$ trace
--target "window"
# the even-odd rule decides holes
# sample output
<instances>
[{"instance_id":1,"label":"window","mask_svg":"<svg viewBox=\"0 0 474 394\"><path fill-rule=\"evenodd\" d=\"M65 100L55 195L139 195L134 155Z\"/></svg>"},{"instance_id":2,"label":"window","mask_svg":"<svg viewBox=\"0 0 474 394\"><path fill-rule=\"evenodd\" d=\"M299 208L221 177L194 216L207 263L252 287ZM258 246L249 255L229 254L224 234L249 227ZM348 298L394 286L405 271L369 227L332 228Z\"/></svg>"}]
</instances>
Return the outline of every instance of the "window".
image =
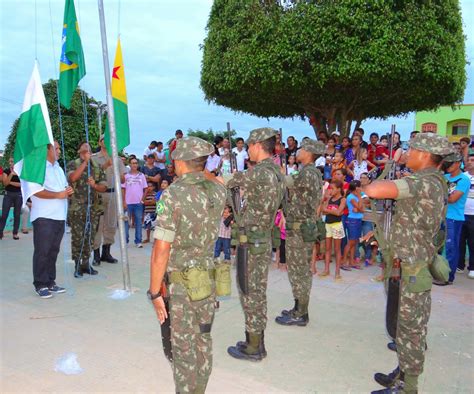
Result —
<instances>
[{"instance_id":1,"label":"window","mask_svg":"<svg viewBox=\"0 0 474 394\"><path fill-rule=\"evenodd\" d=\"M426 123L422 124L422 132L429 132L436 133L437 131L437 124L435 123L429 122L431 123Z\"/></svg>"},{"instance_id":2,"label":"window","mask_svg":"<svg viewBox=\"0 0 474 394\"><path fill-rule=\"evenodd\" d=\"M457 123L453 125L452 131L452 135L468 135L468 124L464 123Z\"/></svg>"}]
</instances>

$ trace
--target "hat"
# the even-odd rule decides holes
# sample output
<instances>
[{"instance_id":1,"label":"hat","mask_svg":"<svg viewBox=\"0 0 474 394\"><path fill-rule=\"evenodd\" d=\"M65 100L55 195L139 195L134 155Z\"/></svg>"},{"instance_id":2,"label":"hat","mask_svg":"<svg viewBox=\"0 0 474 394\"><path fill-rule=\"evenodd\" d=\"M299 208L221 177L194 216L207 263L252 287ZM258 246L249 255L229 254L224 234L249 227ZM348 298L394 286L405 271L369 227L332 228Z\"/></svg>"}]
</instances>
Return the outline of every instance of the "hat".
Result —
<instances>
[{"instance_id":1,"label":"hat","mask_svg":"<svg viewBox=\"0 0 474 394\"><path fill-rule=\"evenodd\" d=\"M265 140L276 136L278 133L277 131L271 128L259 128L251 131L249 137L246 142L248 144L252 144L264 141Z\"/></svg>"},{"instance_id":2,"label":"hat","mask_svg":"<svg viewBox=\"0 0 474 394\"><path fill-rule=\"evenodd\" d=\"M453 147L446 137L443 137L433 133L419 133L414 136L409 143L409 147L418 150L423 151L442 156L448 156L454 152Z\"/></svg>"},{"instance_id":3,"label":"hat","mask_svg":"<svg viewBox=\"0 0 474 394\"><path fill-rule=\"evenodd\" d=\"M320 155L324 154L325 150L325 146L322 142L313 140L309 138L302 140L301 148L308 152L318 155Z\"/></svg>"},{"instance_id":4,"label":"hat","mask_svg":"<svg viewBox=\"0 0 474 394\"><path fill-rule=\"evenodd\" d=\"M200 157L207 156L214 152L215 150L214 146L208 142L200 138L191 136L191 137L182 138L177 141L176 148L172 153L171 156L173 160L187 161L195 159Z\"/></svg>"},{"instance_id":5,"label":"hat","mask_svg":"<svg viewBox=\"0 0 474 394\"><path fill-rule=\"evenodd\" d=\"M462 161L463 158L461 154L457 152L454 152L445 157L444 160L446 162L453 162L451 163Z\"/></svg>"},{"instance_id":6,"label":"hat","mask_svg":"<svg viewBox=\"0 0 474 394\"><path fill-rule=\"evenodd\" d=\"M340 136L340 132L339 131L335 131L331 133L331 136L334 135Z\"/></svg>"}]
</instances>

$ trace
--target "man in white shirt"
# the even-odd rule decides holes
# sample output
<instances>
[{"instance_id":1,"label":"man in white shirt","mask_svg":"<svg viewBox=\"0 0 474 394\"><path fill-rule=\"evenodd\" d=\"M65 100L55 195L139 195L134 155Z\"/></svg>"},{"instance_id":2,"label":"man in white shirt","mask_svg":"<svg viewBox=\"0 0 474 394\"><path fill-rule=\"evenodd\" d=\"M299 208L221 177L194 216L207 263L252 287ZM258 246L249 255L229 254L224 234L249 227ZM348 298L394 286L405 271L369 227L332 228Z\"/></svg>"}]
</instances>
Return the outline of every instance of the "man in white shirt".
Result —
<instances>
[{"instance_id":1,"label":"man in white shirt","mask_svg":"<svg viewBox=\"0 0 474 394\"><path fill-rule=\"evenodd\" d=\"M163 178L166 172L166 155L164 151L163 150L163 143L158 141L155 154L155 167L156 167L160 170L160 174Z\"/></svg>"},{"instance_id":2,"label":"man in white shirt","mask_svg":"<svg viewBox=\"0 0 474 394\"><path fill-rule=\"evenodd\" d=\"M247 152L244 146L244 142L243 138L240 137L236 139L236 147L233 148L232 151L236 156L237 167L237 171L244 171L246 161L248 161L249 157Z\"/></svg>"},{"instance_id":3,"label":"man in white shirt","mask_svg":"<svg viewBox=\"0 0 474 394\"><path fill-rule=\"evenodd\" d=\"M73 194L73 189L68 185L64 172L55 159L60 156L60 145L55 141L54 146L48 145L44 190L38 192L31 196L32 203L31 212L31 221L33 225L33 241L34 245L33 266L34 285L37 293L41 298L51 298L52 294L65 293L65 289L56 285L56 262L65 228L65 222L67 215L67 198Z\"/></svg>"},{"instance_id":4,"label":"man in white shirt","mask_svg":"<svg viewBox=\"0 0 474 394\"><path fill-rule=\"evenodd\" d=\"M147 161L146 160L149 154L151 154L155 155L155 154L157 151L157 141L151 141L148 147L146 148L145 149L143 155L143 160Z\"/></svg>"},{"instance_id":5,"label":"man in white shirt","mask_svg":"<svg viewBox=\"0 0 474 394\"><path fill-rule=\"evenodd\" d=\"M466 244L467 243L469 254L468 276L470 279L474 279L474 154L471 153L467 158L465 165L466 172L464 173L470 180L470 185L464 210L465 220L462 228L460 240L460 252L457 271L464 271L465 266Z\"/></svg>"}]
</instances>

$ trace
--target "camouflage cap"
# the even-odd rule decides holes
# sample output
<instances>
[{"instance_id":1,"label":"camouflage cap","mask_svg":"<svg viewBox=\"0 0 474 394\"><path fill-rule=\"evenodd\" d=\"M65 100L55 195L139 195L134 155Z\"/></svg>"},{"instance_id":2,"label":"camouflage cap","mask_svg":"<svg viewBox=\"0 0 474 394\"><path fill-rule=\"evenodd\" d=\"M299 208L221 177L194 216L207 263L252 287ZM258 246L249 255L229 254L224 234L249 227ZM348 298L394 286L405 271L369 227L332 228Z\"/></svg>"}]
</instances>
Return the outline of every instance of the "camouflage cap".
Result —
<instances>
[{"instance_id":1,"label":"camouflage cap","mask_svg":"<svg viewBox=\"0 0 474 394\"><path fill-rule=\"evenodd\" d=\"M251 131L249 137L246 142L248 144L252 144L260 142L275 136L279 133L277 131L271 128L259 128Z\"/></svg>"},{"instance_id":2,"label":"camouflage cap","mask_svg":"<svg viewBox=\"0 0 474 394\"><path fill-rule=\"evenodd\" d=\"M189 161L200 157L207 156L214 152L215 150L214 146L208 142L200 138L191 136L191 137L182 138L177 141L176 149L172 152L171 156L173 160Z\"/></svg>"},{"instance_id":3,"label":"camouflage cap","mask_svg":"<svg viewBox=\"0 0 474 394\"><path fill-rule=\"evenodd\" d=\"M446 137L443 137L433 133L420 133L415 135L409 143L410 148L419 150L442 156L450 155L453 151L453 147Z\"/></svg>"},{"instance_id":4,"label":"camouflage cap","mask_svg":"<svg viewBox=\"0 0 474 394\"><path fill-rule=\"evenodd\" d=\"M317 155L321 155L324 154L326 148L324 144L320 141L316 141L309 138L307 138L302 141L301 148L309 152Z\"/></svg>"},{"instance_id":5,"label":"camouflage cap","mask_svg":"<svg viewBox=\"0 0 474 394\"><path fill-rule=\"evenodd\" d=\"M463 160L463 158L461 154L457 152L454 152L445 157L444 160L446 162L458 162Z\"/></svg>"}]
</instances>

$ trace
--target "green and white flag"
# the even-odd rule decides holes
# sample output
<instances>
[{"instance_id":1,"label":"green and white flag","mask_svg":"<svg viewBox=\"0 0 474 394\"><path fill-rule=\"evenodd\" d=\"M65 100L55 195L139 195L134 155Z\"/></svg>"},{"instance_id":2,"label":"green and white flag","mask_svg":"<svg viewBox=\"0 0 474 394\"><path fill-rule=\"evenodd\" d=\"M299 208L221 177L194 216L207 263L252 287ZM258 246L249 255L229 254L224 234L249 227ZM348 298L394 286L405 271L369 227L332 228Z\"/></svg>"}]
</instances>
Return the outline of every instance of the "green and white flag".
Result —
<instances>
[{"instance_id":1,"label":"green and white flag","mask_svg":"<svg viewBox=\"0 0 474 394\"><path fill-rule=\"evenodd\" d=\"M54 143L48 110L39 72L37 61L35 61L33 72L27 87L24 100L22 112L20 116L17 132L14 151L14 170L18 175L20 179L23 199L24 204L30 196L44 189L43 185L45 177L47 154L47 146Z\"/></svg>"}]
</instances>

